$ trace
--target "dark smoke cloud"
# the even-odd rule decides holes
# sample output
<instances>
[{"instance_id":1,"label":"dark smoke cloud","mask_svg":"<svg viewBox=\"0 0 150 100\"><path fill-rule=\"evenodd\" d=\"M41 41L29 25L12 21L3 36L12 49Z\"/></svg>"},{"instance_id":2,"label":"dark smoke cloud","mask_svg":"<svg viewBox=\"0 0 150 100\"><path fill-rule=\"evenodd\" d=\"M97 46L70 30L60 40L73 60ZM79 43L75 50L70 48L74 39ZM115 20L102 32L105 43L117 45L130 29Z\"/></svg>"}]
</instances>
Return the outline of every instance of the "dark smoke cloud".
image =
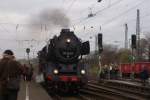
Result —
<instances>
[{"instance_id":1,"label":"dark smoke cloud","mask_svg":"<svg viewBox=\"0 0 150 100\"><path fill-rule=\"evenodd\" d=\"M60 32L62 28L68 28L70 24L70 21L66 14L62 11L64 10L58 9L46 9L37 14L31 16L31 20L30 18L29 23L26 34L28 38L38 39L38 40L40 39L41 40L52 37L54 35L59 34L59 32Z\"/></svg>"},{"instance_id":2,"label":"dark smoke cloud","mask_svg":"<svg viewBox=\"0 0 150 100\"><path fill-rule=\"evenodd\" d=\"M69 27L70 21L69 19L63 11L59 9L48 9L47 11L47 9L41 12L41 13L36 16L32 16L31 22L30 22L32 26L31 28L30 26L31 30L36 30L37 32L37 28L39 30L49 30L47 29L51 30L53 28L58 28L56 27L64 28Z\"/></svg>"},{"instance_id":3,"label":"dark smoke cloud","mask_svg":"<svg viewBox=\"0 0 150 100\"><path fill-rule=\"evenodd\" d=\"M68 27L70 22L69 19L65 14L66 13L64 13L60 10L58 9L54 9L56 10L47 10L43 12L40 14L40 18L43 23L48 23L49 25L49 23L53 25L60 25L62 27Z\"/></svg>"}]
</instances>

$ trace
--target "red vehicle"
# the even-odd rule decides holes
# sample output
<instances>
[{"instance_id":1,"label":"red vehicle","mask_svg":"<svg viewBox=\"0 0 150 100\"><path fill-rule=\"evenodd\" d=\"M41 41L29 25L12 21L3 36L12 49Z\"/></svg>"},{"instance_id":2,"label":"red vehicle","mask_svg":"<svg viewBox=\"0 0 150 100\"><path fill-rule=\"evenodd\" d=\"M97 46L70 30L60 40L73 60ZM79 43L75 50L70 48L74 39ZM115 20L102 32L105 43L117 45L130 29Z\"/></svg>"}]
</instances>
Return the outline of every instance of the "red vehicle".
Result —
<instances>
[{"instance_id":1,"label":"red vehicle","mask_svg":"<svg viewBox=\"0 0 150 100\"><path fill-rule=\"evenodd\" d=\"M130 63L120 64L120 68L119 66L120 70L121 74L122 72L123 77L129 77L132 72L134 72L136 78L137 77L138 78L139 77L139 73L144 69L142 68L146 68L149 72L150 75L150 62L137 62L132 64Z\"/></svg>"}]
</instances>

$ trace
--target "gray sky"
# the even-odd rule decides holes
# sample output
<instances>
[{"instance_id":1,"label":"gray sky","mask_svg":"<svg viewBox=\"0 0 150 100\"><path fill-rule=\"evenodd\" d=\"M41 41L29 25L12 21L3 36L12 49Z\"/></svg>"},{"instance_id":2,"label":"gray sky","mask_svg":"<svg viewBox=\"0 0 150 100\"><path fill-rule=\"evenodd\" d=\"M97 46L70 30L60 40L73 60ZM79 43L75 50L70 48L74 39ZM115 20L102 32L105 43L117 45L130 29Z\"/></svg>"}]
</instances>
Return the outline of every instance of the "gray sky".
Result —
<instances>
[{"instance_id":1,"label":"gray sky","mask_svg":"<svg viewBox=\"0 0 150 100\"><path fill-rule=\"evenodd\" d=\"M150 4L150 0L104 0L100 3L97 2L97 0L0 0L0 54L6 49L10 49L14 50L15 54L16 54L17 58L21 58L26 57L25 48L30 47L32 52L31 51L31 56L36 56L36 51L40 50L47 40L55 34L59 34L60 30L65 23L65 27L68 27L75 31L75 33L83 40L89 40L89 36L94 38L90 39L91 43L92 51L95 47L95 42L94 37L98 32L102 32L104 37L104 42L109 43L123 47L124 45L124 24L127 23L129 28L129 39L131 34L135 34L136 22L136 10L140 8L141 26L141 37L143 37L145 33L150 32L149 24L150 18L150 12L149 8ZM90 18L86 18L91 10L95 16ZM57 17L56 21L52 19L54 12ZM44 16L46 15L50 16L50 18ZM60 20L57 24L57 22L60 17ZM41 23L45 23L43 24L41 28ZM66 24L65 21L69 21ZM55 23L57 25L51 25ZM120 41L116 43L114 41ZM101 30L99 29L101 25ZM93 26L93 28L90 27Z\"/></svg>"}]
</instances>

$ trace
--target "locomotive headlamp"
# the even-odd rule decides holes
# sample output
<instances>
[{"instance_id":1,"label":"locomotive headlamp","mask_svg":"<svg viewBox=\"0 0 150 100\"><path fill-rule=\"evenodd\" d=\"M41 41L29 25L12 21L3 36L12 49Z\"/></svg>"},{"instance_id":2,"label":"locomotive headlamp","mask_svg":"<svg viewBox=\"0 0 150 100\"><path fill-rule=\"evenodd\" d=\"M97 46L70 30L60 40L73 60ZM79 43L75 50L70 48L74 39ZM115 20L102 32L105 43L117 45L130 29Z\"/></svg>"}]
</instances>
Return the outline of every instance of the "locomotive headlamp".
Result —
<instances>
[{"instance_id":1,"label":"locomotive headlamp","mask_svg":"<svg viewBox=\"0 0 150 100\"><path fill-rule=\"evenodd\" d=\"M84 74L86 73L84 69L82 69L81 72L81 74L85 75Z\"/></svg>"},{"instance_id":2,"label":"locomotive headlamp","mask_svg":"<svg viewBox=\"0 0 150 100\"><path fill-rule=\"evenodd\" d=\"M56 74L58 74L60 72L56 69L54 69L53 73Z\"/></svg>"},{"instance_id":3,"label":"locomotive headlamp","mask_svg":"<svg viewBox=\"0 0 150 100\"><path fill-rule=\"evenodd\" d=\"M71 41L69 37L67 40L67 43L70 43Z\"/></svg>"}]
</instances>

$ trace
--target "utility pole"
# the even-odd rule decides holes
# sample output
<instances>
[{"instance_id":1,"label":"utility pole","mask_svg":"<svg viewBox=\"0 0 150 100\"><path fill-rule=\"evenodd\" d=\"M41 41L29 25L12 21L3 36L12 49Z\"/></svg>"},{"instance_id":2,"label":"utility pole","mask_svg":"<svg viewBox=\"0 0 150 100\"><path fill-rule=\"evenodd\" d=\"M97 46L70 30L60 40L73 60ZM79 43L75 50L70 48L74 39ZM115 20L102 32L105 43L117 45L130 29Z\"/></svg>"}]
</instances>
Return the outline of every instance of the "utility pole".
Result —
<instances>
[{"instance_id":1,"label":"utility pole","mask_svg":"<svg viewBox=\"0 0 150 100\"><path fill-rule=\"evenodd\" d=\"M141 10L137 9L137 16L136 25L136 29L137 43L137 60L140 61L141 59L142 54L141 53L140 40L140 11Z\"/></svg>"},{"instance_id":2,"label":"utility pole","mask_svg":"<svg viewBox=\"0 0 150 100\"><path fill-rule=\"evenodd\" d=\"M125 24L125 49L128 49L128 26L129 25Z\"/></svg>"}]
</instances>

